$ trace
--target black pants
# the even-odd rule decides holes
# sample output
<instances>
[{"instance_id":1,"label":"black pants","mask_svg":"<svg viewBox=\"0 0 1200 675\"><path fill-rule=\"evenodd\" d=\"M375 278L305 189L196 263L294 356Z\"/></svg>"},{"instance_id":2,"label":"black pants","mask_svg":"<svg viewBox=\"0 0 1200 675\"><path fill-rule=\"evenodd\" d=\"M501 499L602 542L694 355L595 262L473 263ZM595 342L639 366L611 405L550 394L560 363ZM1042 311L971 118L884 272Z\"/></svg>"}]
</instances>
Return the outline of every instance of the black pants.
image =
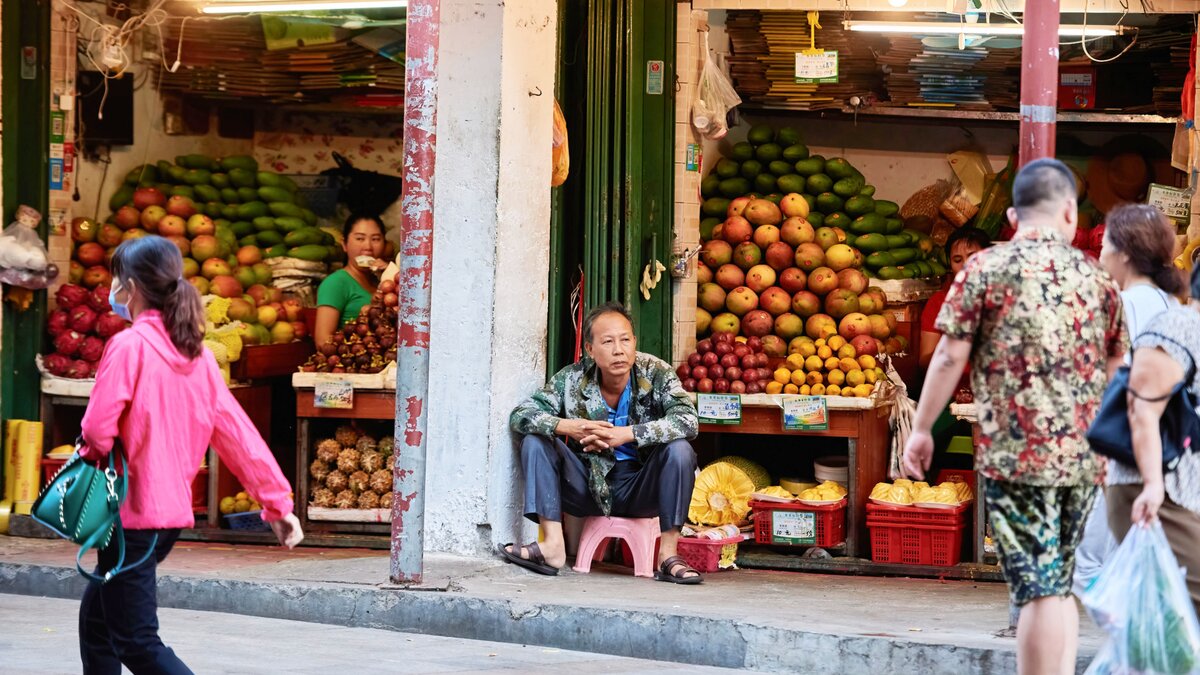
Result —
<instances>
[{"instance_id":1,"label":"black pants","mask_svg":"<svg viewBox=\"0 0 1200 675\"><path fill-rule=\"evenodd\" d=\"M103 585L92 581L83 594L79 618L80 648L84 674L120 675L122 663L134 674L188 674L192 673L169 648L164 645L158 635L156 584L156 565L165 559L179 535L180 529L164 530L125 530L126 564L138 560L148 549L154 535L158 535L154 554L142 564L122 572ZM98 575L113 568L117 562L116 545L99 551Z\"/></svg>"},{"instance_id":2,"label":"black pants","mask_svg":"<svg viewBox=\"0 0 1200 675\"><path fill-rule=\"evenodd\" d=\"M652 450L646 464L633 460L617 462L607 477L613 499L611 516L631 518L659 517L662 532L679 529L686 521L695 479L696 455L689 442L678 440ZM536 523L542 519L561 522L563 512L579 517L604 515L592 497L587 484L587 465L560 440L530 434L523 438L521 450L525 484L525 516Z\"/></svg>"}]
</instances>

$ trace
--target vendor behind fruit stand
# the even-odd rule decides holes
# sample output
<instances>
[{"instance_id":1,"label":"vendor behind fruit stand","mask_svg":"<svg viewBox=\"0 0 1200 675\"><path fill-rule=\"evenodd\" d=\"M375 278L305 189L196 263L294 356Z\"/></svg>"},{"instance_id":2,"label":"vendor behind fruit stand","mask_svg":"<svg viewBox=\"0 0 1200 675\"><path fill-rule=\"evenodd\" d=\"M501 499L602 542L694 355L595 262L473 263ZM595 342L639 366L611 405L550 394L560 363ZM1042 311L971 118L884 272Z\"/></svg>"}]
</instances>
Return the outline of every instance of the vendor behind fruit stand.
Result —
<instances>
[{"instance_id":1,"label":"vendor behind fruit stand","mask_svg":"<svg viewBox=\"0 0 1200 675\"><path fill-rule=\"evenodd\" d=\"M387 262L380 259L385 250L384 228L378 217L353 213L346 221L343 230L343 247L347 257L347 263L345 267L329 275L318 288L317 310L313 334L316 345L322 345L329 341L333 333L343 325L357 317L362 307L369 304L377 286L377 277L387 266Z\"/></svg>"},{"instance_id":2,"label":"vendor behind fruit stand","mask_svg":"<svg viewBox=\"0 0 1200 675\"><path fill-rule=\"evenodd\" d=\"M934 326L937 317L946 298L949 285L963 268L966 262L974 253L989 247L991 243L988 236L984 231L974 227L961 227L954 231L946 241L945 249L951 273L944 287L932 295L926 303L921 315L921 325L919 361L922 368L927 368L942 334Z\"/></svg>"}]
</instances>

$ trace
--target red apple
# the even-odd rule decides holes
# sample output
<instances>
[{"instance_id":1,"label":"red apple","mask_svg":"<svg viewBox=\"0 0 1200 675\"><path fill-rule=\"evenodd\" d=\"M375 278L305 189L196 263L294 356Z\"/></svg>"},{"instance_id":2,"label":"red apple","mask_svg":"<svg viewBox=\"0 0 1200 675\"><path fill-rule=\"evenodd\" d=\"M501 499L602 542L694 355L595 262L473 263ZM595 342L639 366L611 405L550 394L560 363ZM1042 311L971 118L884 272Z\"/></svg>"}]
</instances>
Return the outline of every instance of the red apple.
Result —
<instances>
[{"instance_id":1,"label":"red apple","mask_svg":"<svg viewBox=\"0 0 1200 675\"><path fill-rule=\"evenodd\" d=\"M729 381L725 379L722 378L713 380L714 384L713 391L717 393L727 393L729 390Z\"/></svg>"},{"instance_id":2,"label":"red apple","mask_svg":"<svg viewBox=\"0 0 1200 675\"><path fill-rule=\"evenodd\" d=\"M687 363L689 367L694 367L701 364L702 357L700 353L694 352L688 356Z\"/></svg>"},{"instance_id":3,"label":"red apple","mask_svg":"<svg viewBox=\"0 0 1200 675\"><path fill-rule=\"evenodd\" d=\"M691 373L692 377L698 381L708 378L709 374L709 369L705 366L701 365L693 368Z\"/></svg>"},{"instance_id":4,"label":"red apple","mask_svg":"<svg viewBox=\"0 0 1200 675\"><path fill-rule=\"evenodd\" d=\"M743 381L737 380L732 380L729 385L729 392L731 393L742 394L747 393L747 385Z\"/></svg>"},{"instance_id":5,"label":"red apple","mask_svg":"<svg viewBox=\"0 0 1200 675\"><path fill-rule=\"evenodd\" d=\"M702 358L702 364L706 366L714 365L718 363L720 357L714 352L707 352Z\"/></svg>"},{"instance_id":6,"label":"red apple","mask_svg":"<svg viewBox=\"0 0 1200 675\"><path fill-rule=\"evenodd\" d=\"M725 372L725 368L719 364L709 367L709 376L715 381L722 378L726 378Z\"/></svg>"},{"instance_id":7,"label":"red apple","mask_svg":"<svg viewBox=\"0 0 1200 675\"><path fill-rule=\"evenodd\" d=\"M697 392L706 393L712 393L714 384L712 380L707 378L697 379L696 390Z\"/></svg>"},{"instance_id":8,"label":"red apple","mask_svg":"<svg viewBox=\"0 0 1200 675\"><path fill-rule=\"evenodd\" d=\"M697 342L696 349L699 354L703 354L708 352L713 349L713 344L711 340L707 339L704 339Z\"/></svg>"}]
</instances>

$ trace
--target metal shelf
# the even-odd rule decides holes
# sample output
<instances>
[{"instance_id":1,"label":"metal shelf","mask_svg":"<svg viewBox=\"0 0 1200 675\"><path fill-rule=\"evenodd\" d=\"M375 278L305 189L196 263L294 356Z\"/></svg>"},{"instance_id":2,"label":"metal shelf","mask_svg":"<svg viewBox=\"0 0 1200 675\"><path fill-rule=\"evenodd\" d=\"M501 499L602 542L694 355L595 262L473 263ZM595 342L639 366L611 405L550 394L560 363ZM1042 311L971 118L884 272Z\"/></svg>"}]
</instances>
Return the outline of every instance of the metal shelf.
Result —
<instances>
[{"instance_id":1,"label":"metal shelf","mask_svg":"<svg viewBox=\"0 0 1200 675\"><path fill-rule=\"evenodd\" d=\"M884 118L935 121L945 120L993 123L1008 123L1019 122L1021 116L1015 112L983 111L925 108L910 108L877 106L856 110L847 106L839 110L809 110L784 104L743 104L740 108L745 113L781 113L833 119L873 118ZM1085 111L1060 111L1056 117L1059 124L1123 124L1146 125L1173 125L1178 122L1178 118L1147 114L1132 114Z\"/></svg>"}]
</instances>

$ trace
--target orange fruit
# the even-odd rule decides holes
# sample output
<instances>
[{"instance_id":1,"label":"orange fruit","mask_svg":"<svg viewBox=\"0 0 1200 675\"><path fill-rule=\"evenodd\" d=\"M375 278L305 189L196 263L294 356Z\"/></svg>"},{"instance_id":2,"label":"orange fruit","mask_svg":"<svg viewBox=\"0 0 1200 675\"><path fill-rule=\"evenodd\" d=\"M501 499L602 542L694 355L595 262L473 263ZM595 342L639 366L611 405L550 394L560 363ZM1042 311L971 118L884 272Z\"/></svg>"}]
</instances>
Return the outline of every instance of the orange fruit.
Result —
<instances>
[{"instance_id":1,"label":"orange fruit","mask_svg":"<svg viewBox=\"0 0 1200 675\"><path fill-rule=\"evenodd\" d=\"M848 357L844 357L840 359L840 369L844 372L849 373L853 371L861 371L859 365L855 359Z\"/></svg>"},{"instance_id":2,"label":"orange fruit","mask_svg":"<svg viewBox=\"0 0 1200 675\"><path fill-rule=\"evenodd\" d=\"M873 385L877 380L877 376L874 370L863 370L864 378L865 383Z\"/></svg>"},{"instance_id":3,"label":"orange fruit","mask_svg":"<svg viewBox=\"0 0 1200 675\"><path fill-rule=\"evenodd\" d=\"M788 394L798 394L801 390L794 384L788 384L783 387L783 393Z\"/></svg>"},{"instance_id":4,"label":"orange fruit","mask_svg":"<svg viewBox=\"0 0 1200 675\"><path fill-rule=\"evenodd\" d=\"M765 393L770 394L778 394L782 393L784 385L777 381L772 381L767 384L765 389Z\"/></svg>"},{"instance_id":5,"label":"orange fruit","mask_svg":"<svg viewBox=\"0 0 1200 675\"><path fill-rule=\"evenodd\" d=\"M856 396L865 398L871 396L873 392L873 386L868 384L860 384L855 387L855 392Z\"/></svg>"},{"instance_id":6,"label":"orange fruit","mask_svg":"<svg viewBox=\"0 0 1200 675\"><path fill-rule=\"evenodd\" d=\"M826 346L820 346L817 350L817 356L824 360L830 358L833 354L833 350Z\"/></svg>"},{"instance_id":7,"label":"orange fruit","mask_svg":"<svg viewBox=\"0 0 1200 675\"><path fill-rule=\"evenodd\" d=\"M878 366L876 360L873 355L865 354L858 357L858 361L863 370L873 369Z\"/></svg>"},{"instance_id":8,"label":"orange fruit","mask_svg":"<svg viewBox=\"0 0 1200 675\"><path fill-rule=\"evenodd\" d=\"M797 353L804 357L815 355L817 350L817 345L810 340L799 345Z\"/></svg>"},{"instance_id":9,"label":"orange fruit","mask_svg":"<svg viewBox=\"0 0 1200 675\"><path fill-rule=\"evenodd\" d=\"M800 370L804 368L805 356L799 353L793 353L788 356L785 362L788 368L792 370Z\"/></svg>"},{"instance_id":10,"label":"orange fruit","mask_svg":"<svg viewBox=\"0 0 1200 675\"><path fill-rule=\"evenodd\" d=\"M832 350L837 351L847 344L846 339L839 335L834 335L827 339L827 344Z\"/></svg>"},{"instance_id":11,"label":"orange fruit","mask_svg":"<svg viewBox=\"0 0 1200 675\"><path fill-rule=\"evenodd\" d=\"M834 369L829 371L827 376L828 382L832 385L842 385L845 381L845 374L839 370Z\"/></svg>"},{"instance_id":12,"label":"orange fruit","mask_svg":"<svg viewBox=\"0 0 1200 675\"><path fill-rule=\"evenodd\" d=\"M777 382L781 384L789 382L791 378L791 371L784 367L780 367L775 370L773 374L773 379Z\"/></svg>"},{"instance_id":13,"label":"orange fruit","mask_svg":"<svg viewBox=\"0 0 1200 675\"><path fill-rule=\"evenodd\" d=\"M806 373L802 370L796 370L791 373L790 382L796 385L800 385L804 383L806 378Z\"/></svg>"},{"instance_id":14,"label":"orange fruit","mask_svg":"<svg viewBox=\"0 0 1200 675\"><path fill-rule=\"evenodd\" d=\"M827 396L840 396L841 390L839 386L835 384L830 384L827 388L825 392Z\"/></svg>"},{"instance_id":15,"label":"orange fruit","mask_svg":"<svg viewBox=\"0 0 1200 675\"><path fill-rule=\"evenodd\" d=\"M799 388L799 393L806 396L811 395L811 387L806 384Z\"/></svg>"},{"instance_id":16,"label":"orange fruit","mask_svg":"<svg viewBox=\"0 0 1200 675\"><path fill-rule=\"evenodd\" d=\"M837 350L837 355L841 358L849 358L853 359L856 355L856 351L853 345L847 344Z\"/></svg>"},{"instance_id":17,"label":"orange fruit","mask_svg":"<svg viewBox=\"0 0 1200 675\"><path fill-rule=\"evenodd\" d=\"M822 373L818 371L812 371L807 374L805 382L809 385L814 385L821 384L824 379Z\"/></svg>"},{"instance_id":18,"label":"orange fruit","mask_svg":"<svg viewBox=\"0 0 1200 675\"><path fill-rule=\"evenodd\" d=\"M818 383L811 387L810 394L816 396L820 396L825 395L826 390L823 384Z\"/></svg>"},{"instance_id":19,"label":"orange fruit","mask_svg":"<svg viewBox=\"0 0 1200 675\"><path fill-rule=\"evenodd\" d=\"M824 361L819 355L808 356L805 362L805 369L811 372L814 371L819 371L823 366Z\"/></svg>"},{"instance_id":20,"label":"orange fruit","mask_svg":"<svg viewBox=\"0 0 1200 675\"><path fill-rule=\"evenodd\" d=\"M851 386L856 386L862 384L866 381L864 372L861 370L853 370L846 373L846 383Z\"/></svg>"},{"instance_id":21,"label":"orange fruit","mask_svg":"<svg viewBox=\"0 0 1200 675\"><path fill-rule=\"evenodd\" d=\"M825 359L824 366L825 370L834 370L839 369L840 363L839 359L835 356L831 356Z\"/></svg>"}]
</instances>

